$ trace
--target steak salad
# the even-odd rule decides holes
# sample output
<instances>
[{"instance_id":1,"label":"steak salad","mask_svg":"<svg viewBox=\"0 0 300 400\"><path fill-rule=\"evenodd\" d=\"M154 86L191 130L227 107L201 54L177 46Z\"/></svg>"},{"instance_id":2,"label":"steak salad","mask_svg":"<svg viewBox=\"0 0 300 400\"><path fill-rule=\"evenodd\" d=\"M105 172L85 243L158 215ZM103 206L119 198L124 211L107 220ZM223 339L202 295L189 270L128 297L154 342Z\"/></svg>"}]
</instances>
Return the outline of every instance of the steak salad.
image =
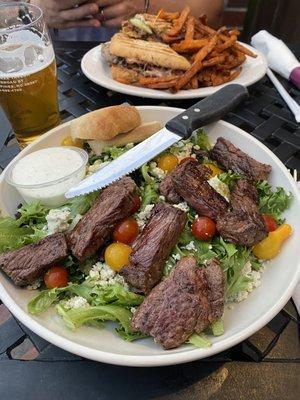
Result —
<instances>
[{"instance_id":1,"label":"steak salad","mask_svg":"<svg viewBox=\"0 0 300 400\"><path fill-rule=\"evenodd\" d=\"M185 343L200 347L210 346L209 335L221 335L224 331L222 317L226 304L244 300L259 285L265 261L277 256L284 241L291 233L291 227L285 223L283 213L289 206L292 196L281 188L273 188L267 181L272 168L255 160L225 138L218 138L215 146L211 146L205 133L200 128L187 140L181 140L165 152L136 171L100 191L72 199L57 208L49 208L38 202L20 205L15 218L0 218L0 268L16 285L39 291L27 306L30 314L40 314L54 307L69 329L76 329L83 325L89 325L102 330L106 320L117 323L116 332L123 340L131 341L151 336L166 349L175 348ZM93 173L133 146L129 144L125 146L105 148L101 155L95 155L86 144L89 155L87 174Z\"/></svg>"}]
</instances>

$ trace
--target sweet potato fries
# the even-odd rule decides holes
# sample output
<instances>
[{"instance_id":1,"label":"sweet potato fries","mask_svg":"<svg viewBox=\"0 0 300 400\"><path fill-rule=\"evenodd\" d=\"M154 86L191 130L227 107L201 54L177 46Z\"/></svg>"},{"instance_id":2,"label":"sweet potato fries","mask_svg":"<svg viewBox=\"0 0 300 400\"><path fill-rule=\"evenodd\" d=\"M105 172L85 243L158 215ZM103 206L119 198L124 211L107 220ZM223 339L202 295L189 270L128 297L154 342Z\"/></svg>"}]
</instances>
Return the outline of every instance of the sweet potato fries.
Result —
<instances>
[{"instance_id":1,"label":"sweet potato fries","mask_svg":"<svg viewBox=\"0 0 300 400\"><path fill-rule=\"evenodd\" d=\"M174 93L182 89L195 89L206 86L217 86L235 79L242 72L242 64L246 61L246 56L255 57L257 56L237 41L239 34L238 29L230 30L223 26L217 31L207 25L206 17L202 16L197 19L190 15L190 11L189 7L185 7L180 13L168 13L162 9L158 14L156 19L166 20L172 23L172 27L167 30L161 37L164 42L169 45L178 53L186 57L191 63L191 67L180 76L175 76L156 78L142 78L138 84L145 87L159 89L168 89Z\"/></svg>"}]
</instances>

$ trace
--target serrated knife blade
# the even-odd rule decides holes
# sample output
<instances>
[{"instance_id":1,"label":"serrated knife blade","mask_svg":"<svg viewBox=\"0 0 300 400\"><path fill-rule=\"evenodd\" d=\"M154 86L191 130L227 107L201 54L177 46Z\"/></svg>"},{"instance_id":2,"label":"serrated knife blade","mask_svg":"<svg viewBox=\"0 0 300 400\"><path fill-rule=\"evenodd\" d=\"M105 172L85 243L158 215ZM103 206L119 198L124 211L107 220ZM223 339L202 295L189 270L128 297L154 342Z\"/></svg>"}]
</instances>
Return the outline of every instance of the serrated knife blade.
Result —
<instances>
[{"instance_id":1,"label":"serrated knife blade","mask_svg":"<svg viewBox=\"0 0 300 400\"><path fill-rule=\"evenodd\" d=\"M141 143L137 145L92 175L83 180L76 186L70 189L65 195L66 198L70 198L95 191L105 187L124 176L132 172L168 148L181 139L186 139L191 135L194 130L214 121L218 120L234 109L239 103L248 97L248 92L246 88L240 85L232 84L221 89L193 106L167 123L164 128Z\"/></svg>"},{"instance_id":2,"label":"serrated knife blade","mask_svg":"<svg viewBox=\"0 0 300 400\"><path fill-rule=\"evenodd\" d=\"M70 198L89 193L93 191L98 190L107 186L111 183L132 172L178 141L182 139L182 137L164 128L158 132L131 149L92 175L85 179L76 187L70 189L65 195L65 197Z\"/></svg>"}]
</instances>

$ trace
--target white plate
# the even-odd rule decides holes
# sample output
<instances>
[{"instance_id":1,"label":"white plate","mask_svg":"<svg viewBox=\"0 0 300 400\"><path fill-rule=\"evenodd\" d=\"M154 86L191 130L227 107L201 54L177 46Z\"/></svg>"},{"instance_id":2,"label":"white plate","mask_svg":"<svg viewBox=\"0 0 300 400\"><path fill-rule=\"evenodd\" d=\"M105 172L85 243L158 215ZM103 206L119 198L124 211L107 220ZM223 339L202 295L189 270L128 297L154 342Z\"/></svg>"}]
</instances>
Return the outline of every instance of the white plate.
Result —
<instances>
[{"instance_id":1,"label":"white plate","mask_svg":"<svg viewBox=\"0 0 300 400\"><path fill-rule=\"evenodd\" d=\"M277 314L290 298L297 282L300 271L299 246L300 228L300 196L293 180L285 167L270 150L245 132L223 121L206 126L206 130L212 143L220 136L227 138L260 161L270 164L272 168L271 180L272 184L283 187L287 190L292 192L294 199L290 208L286 213L287 221L293 225L294 232L292 236L286 243L280 255L269 263L262 277L262 284L258 289L254 290L247 300L234 306L233 310L226 310L224 315L225 331L224 336L212 338L213 345L209 348L203 349L197 349L186 345L174 350L165 351L151 339L146 339L131 343L127 343L114 334L112 325L107 329L100 330L90 327L83 327L74 332L67 330L63 323L53 310L39 316L33 316L27 313L27 302L37 293L15 287L5 275L0 273L0 297L10 310L20 321L37 334L52 343L68 351L93 360L114 364L132 366L158 366L182 363L210 356L227 349L248 337L261 328ZM70 134L69 122L49 132L24 150L18 157L41 148L59 145L62 139ZM2 175L0 179L0 206L3 211L13 215L21 200L14 189L5 183ZM144 122L156 120L164 123L182 111L181 109L158 107L139 107Z\"/></svg>"},{"instance_id":2,"label":"white plate","mask_svg":"<svg viewBox=\"0 0 300 400\"><path fill-rule=\"evenodd\" d=\"M182 90L175 94L173 94L165 90L156 90L133 86L120 83L112 79L109 66L108 65L101 54L101 44L87 52L84 56L81 63L82 71L90 80L97 84L113 91L140 97L158 99L188 99L205 97L210 95L229 83L215 87L210 87L188 90ZM256 58L246 56L246 61L243 65L243 69L240 75L230 83L236 83L245 86L251 85L261 79L266 74L267 68L267 64L263 54L250 46L243 43L243 45L257 54Z\"/></svg>"}]
</instances>

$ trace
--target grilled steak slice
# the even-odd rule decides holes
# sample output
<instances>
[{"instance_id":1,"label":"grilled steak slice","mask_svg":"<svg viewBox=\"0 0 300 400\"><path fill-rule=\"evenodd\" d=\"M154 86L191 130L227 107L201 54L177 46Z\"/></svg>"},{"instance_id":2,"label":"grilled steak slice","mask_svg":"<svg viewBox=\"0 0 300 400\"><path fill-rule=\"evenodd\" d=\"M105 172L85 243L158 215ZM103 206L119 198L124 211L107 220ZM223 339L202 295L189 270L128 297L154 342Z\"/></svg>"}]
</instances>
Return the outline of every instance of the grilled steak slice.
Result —
<instances>
[{"instance_id":1,"label":"grilled steak slice","mask_svg":"<svg viewBox=\"0 0 300 400\"><path fill-rule=\"evenodd\" d=\"M209 307L202 308L196 325L195 330L198 333L202 332L205 329L211 324L221 318L223 314L224 310L225 286L225 277L222 269L219 263L216 259L213 259L208 261L204 270L204 274L206 279L207 285L207 291L208 303Z\"/></svg>"},{"instance_id":2,"label":"grilled steak slice","mask_svg":"<svg viewBox=\"0 0 300 400\"><path fill-rule=\"evenodd\" d=\"M177 193L174 187L174 185L172 179L172 175L173 171L171 173L167 174L165 178L162 181L159 186L159 190L160 194L164 196L167 201L174 204L178 203L182 200L181 198Z\"/></svg>"},{"instance_id":3,"label":"grilled steak slice","mask_svg":"<svg viewBox=\"0 0 300 400\"><path fill-rule=\"evenodd\" d=\"M231 170L237 173L244 174L251 178L255 180L263 180L267 179L271 171L271 166L266 164L261 163L255 160L238 148L233 145L230 141L224 138L220 137L213 148L210 152L210 157L221 165L227 170Z\"/></svg>"},{"instance_id":4,"label":"grilled steak slice","mask_svg":"<svg viewBox=\"0 0 300 400\"><path fill-rule=\"evenodd\" d=\"M249 212L254 211L258 212L258 195L257 190L253 183L247 179L241 177L235 184L231 192L231 205L234 210L244 212Z\"/></svg>"},{"instance_id":5,"label":"grilled steak slice","mask_svg":"<svg viewBox=\"0 0 300 400\"><path fill-rule=\"evenodd\" d=\"M162 270L168 257L178 240L180 234L184 228L187 220L186 212L165 203L160 203L155 205L149 220L133 247L133 250L130 256L130 265L123 268L120 272L124 277L125 281L140 291L147 293L159 282L162 276Z\"/></svg>"},{"instance_id":6,"label":"grilled steak slice","mask_svg":"<svg viewBox=\"0 0 300 400\"><path fill-rule=\"evenodd\" d=\"M268 230L262 217L258 210L258 198L257 191L253 183L246 179L239 179L233 187L231 194L231 201L232 209L222 216L217 221L217 229L221 236L231 242L250 247L259 242L267 236Z\"/></svg>"},{"instance_id":7,"label":"grilled steak slice","mask_svg":"<svg viewBox=\"0 0 300 400\"><path fill-rule=\"evenodd\" d=\"M154 288L137 310L132 319L131 325L134 330L153 336L156 342L160 343L165 349L175 348L183 344L194 331L200 332L201 325L205 328L212 321L223 313L224 280L223 273L218 263L205 269L198 268L196 260L192 257L187 257L180 260L176 265L168 278L167 278ZM211 273L206 271L212 267Z\"/></svg>"},{"instance_id":8,"label":"grilled steak slice","mask_svg":"<svg viewBox=\"0 0 300 400\"><path fill-rule=\"evenodd\" d=\"M156 342L160 343L165 349L175 348L183 344L194 331L199 314L199 302L202 296L206 301L201 305L208 308L207 299L207 289L205 280L203 270L197 267L197 261L192 257L188 257L180 260L174 268L170 276L154 288L134 314L131 325L134 330L143 332L154 337Z\"/></svg>"},{"instance_id":9,"label":"grilled steak slice","mask_svg":"<svg viewBox=\"0 0 300 400\"><path fill-rule=\"evenodd\" d=\"M117 223L131 215L131 211L133 207L133 201L137 187L131 178L126 177L112 184L103 190L94 206L88 211L75 227L67 236L68 245L73 255L78 259L82 261L96 252L104 243L108 239Z\"/></svg>"},{"instance_id":10,"label":"grilled steak slice","mask_svg":"<svg viewBox=\"0 0 300 400\"><path fill-rule=\"evenodd\" d=\"M64 235L60 233L55 233L44 238L36 243L28 245L20 249L0 254L0 267L12 280L17 286L23 286L31 284L44 274L49 268L58 263L67 257L68 253L66 241Z\"/></svg>"},{"instance_id":11,"label":"grilled steak slice","mask_svg":"<svg viewBox=\"0 0 300 400\"><path fill-rule=\"evenodd\" d=\"M207 180L210 174L207 168L192 160L189 160L180 165L173 170L172 179L176 192L200 215L209 217L215 220L219 216L223 214L228 208L228 204L226 200L210 186Z\"/></svg>"},{"instance_id":12,"label":"grilled steak slice","mask_svg":"<svg viewBox=\"0 0 300 400\"><path fill-rule=\"evenodd\" d=\"M258 243L267 236L267 230L264 222L260 214L256 212L242 213L234 210L227 213L221 218L217 221L217 229L222 237L230 242L238 244L249 247L251 247L257 243Z\"/></svg>"}]
</instances>

